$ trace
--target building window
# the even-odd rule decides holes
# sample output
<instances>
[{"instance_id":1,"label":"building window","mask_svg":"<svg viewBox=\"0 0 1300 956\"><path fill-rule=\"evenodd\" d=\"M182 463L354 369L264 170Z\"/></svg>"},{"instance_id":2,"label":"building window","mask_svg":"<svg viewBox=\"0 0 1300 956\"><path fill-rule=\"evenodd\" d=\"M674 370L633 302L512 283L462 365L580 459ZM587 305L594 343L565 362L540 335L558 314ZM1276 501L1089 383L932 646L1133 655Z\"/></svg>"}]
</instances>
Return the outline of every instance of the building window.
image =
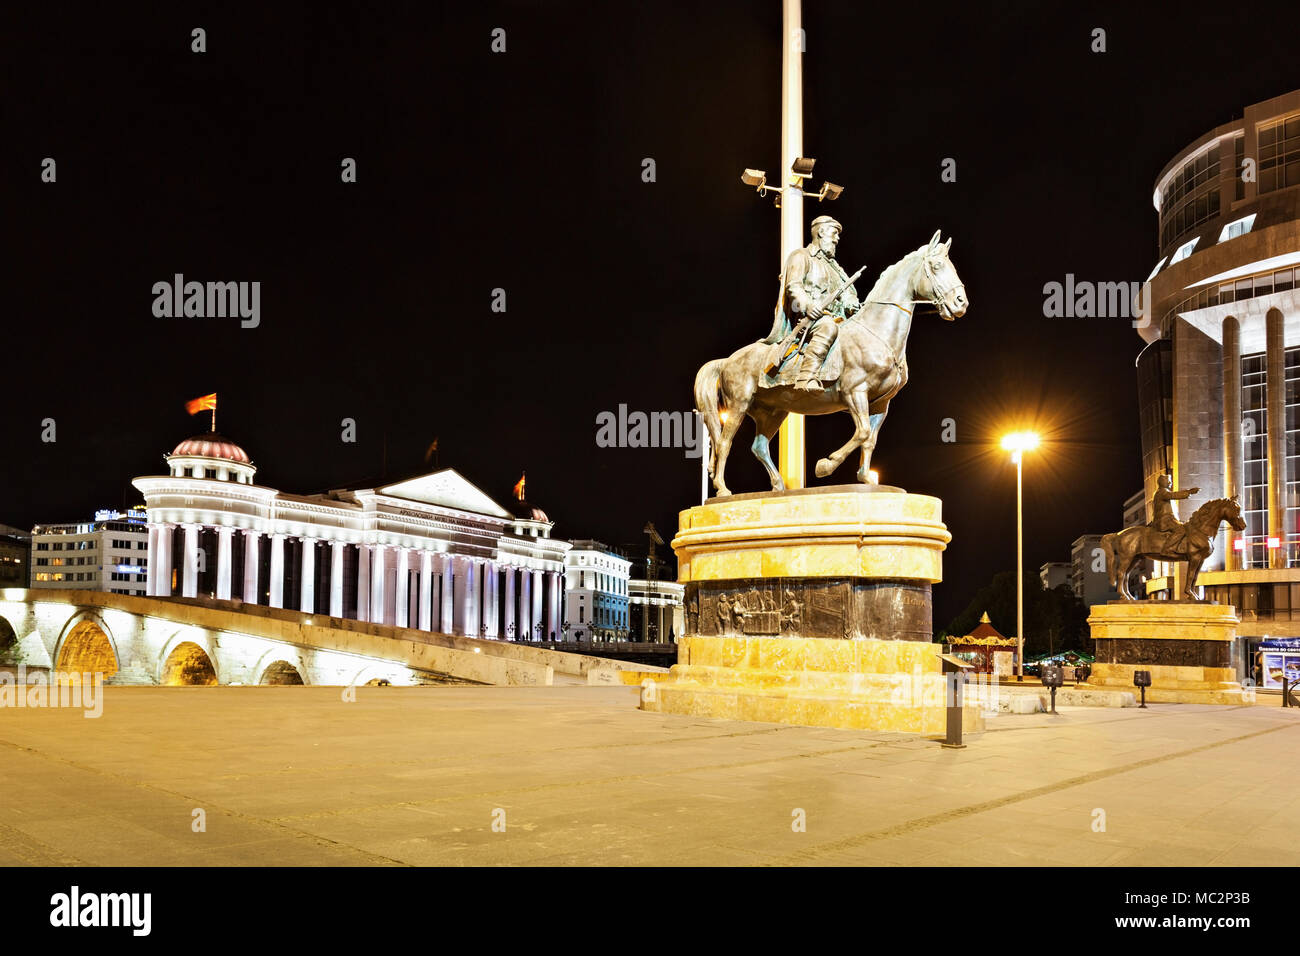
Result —
<instances>
[{"instance_id":1,"label":"building window","mask_svg":"<svg viewBox=\"0 0 1300 956\"><path fill-rule=\"evenodd\" d=\"M1258 132L1259 160L1258 169L1258 192L1262 194L1300 185L1300 113L1259 126Z\"/></svg>"},{"instance_id":2,"label":"building window","mask_svg":"<svg viewBox=\"0 0 1300 956\"><path fill-rule=\"evenodd\" d=\"M1226 224L1221 231L1218 242L1222 243L1250 232L1257 215L1253 213L1245 217Z\"/></svg>"},{"instance_id":3,"label":"building window","mask_svg":"<svg viewBox=\"0 0 1300 956\"><path fill-rule=\"evenodd\" d=\"M1170 263L1171 266L1189 257L1199 241L1199 236L1198 236L1181 245L1171 258Z\"/></svg>"}]
</instances>

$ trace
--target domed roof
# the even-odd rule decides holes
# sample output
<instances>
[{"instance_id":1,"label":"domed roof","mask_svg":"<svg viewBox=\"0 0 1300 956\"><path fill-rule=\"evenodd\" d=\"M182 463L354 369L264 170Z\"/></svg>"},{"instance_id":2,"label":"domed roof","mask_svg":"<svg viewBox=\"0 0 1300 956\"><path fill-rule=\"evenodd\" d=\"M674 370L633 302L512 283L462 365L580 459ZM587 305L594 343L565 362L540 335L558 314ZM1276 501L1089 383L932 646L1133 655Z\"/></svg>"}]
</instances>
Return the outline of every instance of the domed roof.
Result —
<instances>
[{"instance_id":1,"label":"domed roof","mask_svg":"<svg viewBox=\"0 0 1300 956\"><path fill-rule=\"evenodd\" d=\"M552 522L543 510L527 501L511 498L507 504L507 508L515 518L550 523Z\"/></svg>"},{"instance_id":2,"label":"domed roof","mask_svg":"<svg viewBox=\"0 0 1300 956\"><path fill-rule=\"evenodd\" d=\"M228 460L245 464L251 464L251 460L242 448L225 437L213 432L203 434L187 439L178 444L169 457L182 456L203 457Z\"/></svg>"}]
</instances>

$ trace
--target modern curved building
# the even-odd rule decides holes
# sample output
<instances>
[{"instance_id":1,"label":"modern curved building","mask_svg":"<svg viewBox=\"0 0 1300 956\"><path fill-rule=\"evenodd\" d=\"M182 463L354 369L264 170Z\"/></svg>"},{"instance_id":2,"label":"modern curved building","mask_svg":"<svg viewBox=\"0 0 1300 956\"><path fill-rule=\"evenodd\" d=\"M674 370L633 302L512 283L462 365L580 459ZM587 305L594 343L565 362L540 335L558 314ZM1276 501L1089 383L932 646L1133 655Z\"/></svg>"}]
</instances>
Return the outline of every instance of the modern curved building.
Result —
<instances>
[{"instance_id":1,"label":"modern curved building","mask_svg":"<svg viewBox=\"0 0 1300 956\"><path fill-rule=\"evenodd\" d=\"M136 478L133 483L145 499L148 523L147 594L157 596L209 597L472 637L558 639L564 586L564 559L570 543L550 537L553 523L540 508L519 500L504 508L451 468L373 488L343 489L315 495L296 495L255 484L256 468L242 447L212 432L182 442L166 457L167 475Z\"/></svg>"},{"instance_id":2,"label":"modern curved building","mask_svg":"<svg viewBox=\"0 0 1300 956\"><path fill-rule=\"evenodd\" d=\"M1159 474L1169 472L1180 490L1199 486L1200 492L1179 506L1182 519L1208 499L1240 495L1248 529L1240 536L1224 528L1200 579L1209 598L1232 604L1244 613L1240 633L1254 643L1264 636L1300 636L1300 470L1295 443L1300 426L1300 166L1300 94L1299 90L1245 108L1242 118L1207 131L1175 156L1157 176L1153 199L1159 218L1159 247L1138 330L1146 343L1137 360L1145 494L1149 505ZM1161 597L1178 594L1182 566L1159 566L1147 589Z\"/></svg>"}]
</instances>

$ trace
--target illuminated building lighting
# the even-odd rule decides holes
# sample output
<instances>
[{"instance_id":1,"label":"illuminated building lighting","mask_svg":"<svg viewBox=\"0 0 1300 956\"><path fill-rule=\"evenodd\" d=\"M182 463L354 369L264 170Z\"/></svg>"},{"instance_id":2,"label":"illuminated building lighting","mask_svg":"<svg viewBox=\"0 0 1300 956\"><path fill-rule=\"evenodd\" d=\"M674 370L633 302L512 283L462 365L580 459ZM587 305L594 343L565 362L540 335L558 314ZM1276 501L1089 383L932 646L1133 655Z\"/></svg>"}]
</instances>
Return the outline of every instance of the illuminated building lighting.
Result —
<instances>
[{"instance_id":1,"label":"illuminated building lighting","mask_svg":"<svg viewBox=\"0 0 1300 956\"><path fill-rule=\"evenodd\" d=\"M1267 540L1267 546L1270 550L1280 548L1280 541L1278 537L1270 536Z\"/></svg>"},{"instance_id":2,"label":"illuminated building lighting","mask_svg":"<svg viewBox=\"0 0 1300 956\"><path fill-rule=\"evenodd\" d=\"M1234 539L1233 545L1234 549L1240 551L1245 551L1247 547L1246 539L1242 538Z\"/></svg>"}]
</instances>

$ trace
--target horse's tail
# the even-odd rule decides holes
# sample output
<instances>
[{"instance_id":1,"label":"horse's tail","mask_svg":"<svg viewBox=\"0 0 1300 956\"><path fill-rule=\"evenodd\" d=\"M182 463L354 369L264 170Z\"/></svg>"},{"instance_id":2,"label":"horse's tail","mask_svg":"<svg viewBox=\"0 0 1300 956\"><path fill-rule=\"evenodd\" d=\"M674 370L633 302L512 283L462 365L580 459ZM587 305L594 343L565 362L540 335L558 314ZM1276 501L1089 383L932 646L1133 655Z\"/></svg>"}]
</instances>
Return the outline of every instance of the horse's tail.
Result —
<instances>
[{"instance_id":1,"label":"horse's tail","mask_svg":"<svg viewBox=\"0 0 1300 956\"><path fill-rule=\"evenodd\" d=\"M721 429L718 388L724 359L717 359L708 362L702 366L697 374L694 387L695 404L710 438L710 453L708 468L710 476L714 476Z\"/></svg>"},{"instance_id":2,"label":"horse's tail","mask_svg":"<svg viewBox=\"0 0 1300 956\"><path fill-rule=\"evenodd\" d=\"M1118 538L1118 533L1109 533L1102 536L1100 544L1105 555L1110 584L1113 589L1118 589L1120 571L1117 558Z\"/></svg>"}]
</instances>

